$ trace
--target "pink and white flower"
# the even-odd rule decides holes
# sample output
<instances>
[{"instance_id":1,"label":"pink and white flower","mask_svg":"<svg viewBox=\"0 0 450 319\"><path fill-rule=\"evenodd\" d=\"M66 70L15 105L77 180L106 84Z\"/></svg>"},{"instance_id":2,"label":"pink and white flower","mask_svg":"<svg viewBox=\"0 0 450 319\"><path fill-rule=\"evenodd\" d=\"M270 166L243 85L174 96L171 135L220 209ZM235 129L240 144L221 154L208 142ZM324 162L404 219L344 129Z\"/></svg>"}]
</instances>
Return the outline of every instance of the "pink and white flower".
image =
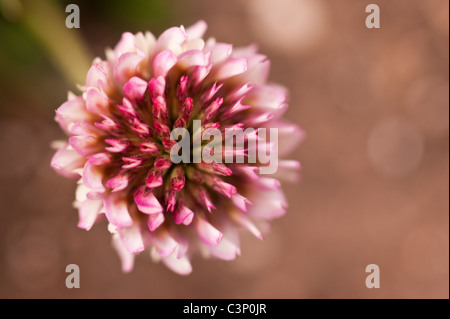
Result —
<instances>
[{"instance_id":1,"label":"pink and white flower","mask_svg":"<svg viewBox=\"0 0 450 319\"><path fill-rule=\"evenodd\" d=\"M277 178L290 175L301 166L297 161L279 160L279 171L273 176L263 176L258 173L261 164L187 163L174 164L170 159L170 151L175 142L169 138L171 130L180 126L190 130L193 119L201 120L201 132L190 132L200 134L209 127L224 129L236 125L242 128L250 127L279 128L278 150L280 157L292 150L304 135L299 127L281 118L286 108L287 90L277 85L267 83L270 63L266 56L258 53L255 46L235 48L230 44L216 42L213 38L204 41L202 37L206 30L206 22L200 21L189 28L175 27L168 29L156 39L151 33L124 33L115 48L106 51L106 60L96 59L89 71L80 96L69 93L68 100L56 110L56 120L69 138L67 142L61 144L50 164L62 176L79 179L74 206L79 210L79 227L88 230L105 215L124 273L132 270L136 254L149 250L153 259L159 260L176 273L187 276L192 270L190 259L196 253L230 261L240 254L238 228L244 228L261 240L269 220L283 216L288 205Z\"/></svg>"}]
</instances>

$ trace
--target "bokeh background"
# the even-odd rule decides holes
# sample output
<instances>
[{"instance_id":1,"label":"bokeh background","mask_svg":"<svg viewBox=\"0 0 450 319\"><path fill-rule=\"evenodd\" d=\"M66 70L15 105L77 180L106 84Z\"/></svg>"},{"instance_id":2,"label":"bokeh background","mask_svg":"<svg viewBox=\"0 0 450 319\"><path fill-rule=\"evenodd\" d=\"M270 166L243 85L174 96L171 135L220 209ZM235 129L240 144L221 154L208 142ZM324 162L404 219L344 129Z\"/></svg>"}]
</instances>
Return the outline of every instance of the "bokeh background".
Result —
<instances>
[{"instance_id":1,"label":"bokeh background","mask_svg":"<svg viewBox=\"0 0 450 319\"><path fill-rule=\"evenodd\" d=\"M445 0L354 0L342 1L320 0L250 0L128 1L88 0L54 1L1 0L0 35L0 298L449 298L449 2ZM156 35L172 25L189 25L203 18L210 25L206 35L238 46L256 43L272 61L271 80L287 86L291 90L290 107L285 115L307 131L307 138L292 156L303 163L302 182L283 185L290 204L286 217L274 222L271 234L262 243L250 235L242 235L242 256L233 262L193 259L194 272L189 277L180 277L143 255L138 256L133 273L122 275L118 257L110 245L110 237L105 224L98 224L89 232L77 228L77 212L72 206L76 182L58 176L49 166L53 151L49 146L52 140L65 137L53 119L55 109L65 100L68 89L76 91L74 83L61 72L49 47L36 30L32 17L38 14L55 34L54 42L63 48L63 57L85 73L67 42L73 37L84 38L86 50L93 56L104 56L104 48L116 44L122 32L150 30ZM68 30L64 26L65 8L68 3L77 3L81 11L81 28ZM81 272L81 289L65 288L65 266L71 263L79 264ZM381 10L381 29L367 29L365 6L370 3L377 3ZM381 272L381 289L367 289L365 267L372 263L379 265Z\"/></svg>"}]
</instances>

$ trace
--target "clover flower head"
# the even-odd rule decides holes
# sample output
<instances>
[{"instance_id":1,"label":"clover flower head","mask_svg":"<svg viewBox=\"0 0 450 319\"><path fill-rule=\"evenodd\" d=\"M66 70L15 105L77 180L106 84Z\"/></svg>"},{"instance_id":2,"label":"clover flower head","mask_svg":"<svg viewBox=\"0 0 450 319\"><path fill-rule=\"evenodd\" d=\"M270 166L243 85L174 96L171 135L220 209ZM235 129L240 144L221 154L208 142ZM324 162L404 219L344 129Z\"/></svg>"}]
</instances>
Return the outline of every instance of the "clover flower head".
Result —
<instances>
[{"instance_id":1,"label":"clover flower head","mask_svg":"<svg viewBox=\"0 0 450 319\"><path fill-rule=\"evenodd\" d=\"M278 178L290 177L301 164L291 160L279 160L277 173L270 175L259 174L264 165L259 161L231 161L239 155L247 156L251 148L226 150L222 155L223 161L174 162L170 155L177 142L170 133L177 128L188 130L192 139L204 136L211 128L223 134L228 130L259 128L255 131L244 131L244 141L256 151L276 149L279 157L292 150L304 134L296 125L280 118L286 109L287 90L279 85L266 83L271 62L253 46L238 48L212 39L202 40L207 24L201 21L186 29L182 26L168 29L156 39L150 32L133 34L125 32L116 46L106 51L106 59L95 58L79 97L69 92L68 100L56 110L56 120L68 137L68 141L57 143L58 149L51 161L51 166L63 176L78 179L75 206L79 213L79 227L88 230L99 220L106 218L124 272L132 271L135 254L148 250L155 261L161 261L174 272L185 275L192 271L190 260L195 253L231 261L240 254L238 228L244 228L261 240L270 220L284 215L287 205ZM261 128L278 130L278 142L260 133ZM202 153L208 146L202 142L199 147ZM200 123L194 131L194 121Z\"/></svg>"}]
</instances>

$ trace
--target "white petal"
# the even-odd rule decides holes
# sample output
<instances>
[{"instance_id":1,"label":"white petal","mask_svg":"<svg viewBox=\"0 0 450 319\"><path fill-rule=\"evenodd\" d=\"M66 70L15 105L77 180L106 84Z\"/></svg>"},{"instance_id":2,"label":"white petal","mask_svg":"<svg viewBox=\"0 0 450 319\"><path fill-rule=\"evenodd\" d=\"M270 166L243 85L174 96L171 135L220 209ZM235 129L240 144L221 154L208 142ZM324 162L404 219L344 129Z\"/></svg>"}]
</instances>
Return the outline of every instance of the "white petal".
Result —
<instances>
[{"instance_id":1,"label":"white petal","mask_svg":"<svg viewBox=\"0 0 450 319\"><path fill-rule=\"evenodd\" d=\"M81 156L72 148L66 143L65 145L56 152L52 158L51 163L51 167L57 172L62 175L66 177L73 178L81 176L75 171L78 169L83 167L86 161L86 158Z\"/></svg>"},{"instance_id":2,"label":"white petal","mask_svg":"<svg viewBox=\"0 0 450 319\"><path fill-rule=\"evenodd\" d=\"M96 220L99 213L103 206L102 200L94 200L86 199L86 200L78 204L78 210L79 216L78 227L86 230L90 230Z\"/></svg>"},{"instance_id":3,"label":"white petal","mask_svg":"<svg viewBox=\"0 0 450 319\"><path fill-rule=\"evenodd\" d=\"M130 272L133 268L134 264L134 260L135 256L126 249L122 242L118 233L117 233L113 235L113 237L112 244L118 254L121 261L122 272L126 273Z\"/></svg>"},{"instance_id":4,"label":"white petal","mask_svg":"<svg viewBox=\"0 0 450 319\"><path fill-rule=\"evenodd\" d=\"M119 231L120 237L124 245L128 251L134 254L142 252L145 249L144 242L141 232L139 224L133 224L133 225L129 227L121 228Z\"/></svg>"},{"instance_id":5,"label":"white petal","mask_svg":"<svg viewBox=\"0 0 450 319\"><path fill-rule=\"evenodd\" d=\"M222 240L223 234L217 229L213 226L203 217L197 214L197 218L195 220L195 227L198 235L201 240L206 244L212 246L217 246L220 242Z\"/></svg>"},{"instance_id":6,"label":"white petal","mask_svg":"<svg viewBox=\"0 0 450 319\"><path fill-rule=\"evenodd\" d=\"M202 38L207 29L207 25L205 21L201 20L200 20L193 25L187 28L186 31L187 36L189 39L193 39Z\"/></svg>"},{"instance_id":7,"label":"white petal","mask_svg":"<svg viewBox=\"0 0 450 319\"><path fill-rule=\"evenodd\" d=\"M106 216L109 222L119 227L127 227L133 225L133 220L132 220L128 210L126 198L122 194L116 193L112 193L104 198L104 204Z\"/></svg>"},{"instance_id":8,"label":"white petal","mask_svg":"<svg viewBox=\"0 0 450 319\"><path fill-rule=\"evenodd\" d=\"M182 258L177 258L176 253L176 251L169 256L162 259L163 263L171 270L176 273L180 275L188 275L192 272L192 268L191 264L189 260L186 256L180 257Z\"/></svg>"}]
</instances>

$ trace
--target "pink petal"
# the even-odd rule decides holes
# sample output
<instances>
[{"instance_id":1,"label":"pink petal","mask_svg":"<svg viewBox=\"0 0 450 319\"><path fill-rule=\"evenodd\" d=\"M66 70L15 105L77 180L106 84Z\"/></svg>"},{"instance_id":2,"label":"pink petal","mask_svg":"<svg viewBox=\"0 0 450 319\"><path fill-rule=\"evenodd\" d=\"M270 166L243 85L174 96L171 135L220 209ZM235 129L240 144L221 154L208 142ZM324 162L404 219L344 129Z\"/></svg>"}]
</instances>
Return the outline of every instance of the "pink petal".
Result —
<instances>
[{"instance_id":1,"label":"pink petal","mask_svg":"<svg viewBox=\"0 0 450 319\"><path fill-rule=\"evenodd\" d=\"M97 218L100 211L103 206L103 202L100 200L93 200L87 199L78 205L78 210L79 216L78 227L86 230L90 230Z\"/></svg>"},{"instance_id":2,"label":"pink petal","mask_svg":"<svg viewBox=\"0 0 450 319\"><path fill-rule=\"evenodd\" d=\"M153 232L154 231L162 225L165 220L164 214L162 213L151 213L153 214L149 214L147 223L149 230Z\"/></svg>"},{"instance_id":3,"label":"pink petal","mask_svg":"<svg viewBox=\"0 0 450 319\"><path fill-rule=\"evenodd\" d=\"M147 85L148 85L146 81L139 77L134 76L129 80L126 82L123 88L123 92L126 97L131 101L138 101L142 100L144 96L147 89Z\"/></svg>"},{"instance_id":4,"label":"pink petal","mask_svg":"<svg viewBox=\"0 0 450 319\"><path fill-rule=\"evenodd\" d=\"M129 146L130 145L128 141L121 140L117 139L105 139L105 142L112 146L109 146L105 147L105 150L112 153L120 153L126 150Z\"/></svg>"},{"instance_id":5,"label":"pink petal","mask_svg":"<svg viewBox=\"0 0 450 319\"><path fill-rule=\"evenodd\" d=\"M138 113L137 112L132 104L128 99L124 97L122 100L122 105L117 105L117 107L122 114L125 119L130 122L134 122L133 121L138 119L139 117Z\"/></svg>"},{"instance_id":6,"label":"pink petal","mask_svg":"<svg viewBox=\"0 0 450 319\"><path fill-rule=\"evenodd\" d=\"M287 207L287 203L284 195L281 189L267 191L255 189L253 196L249 196L249 199L252 201L253 205L248 208L247 214L252 217L256 219L264 219L268 220L280 217L284 215Z\"/></svg>"},{"instance_id":7,"label":"pink petal","mask_svg":"<svg viewBox=\"0 0 450 319\"><path fill-rule=\"evenodd\" d=\"M223 84L224 83L219 84L218 85L216 81L211 87L202 94L201 100L203 105L205 105L209 103L220 89L222 88Z\"/></svg>"},{"instance_id":8,"label":"pink petal","mask_svg":"<svg viewBox=\"0 0 450 319\"><path fill-rule=\"evenodd\" d=\"M172 166L172 161L168 158L161 156L157 158L154 163L154 167L159 170L166 170Z\"/></svg>"},{"instance_id":9,"label":"pink petal","mask_svg":"<svg viewBox=\"0 0 450 319\"><path fill-rule=\"evenodd\" d=\"M230 214L230 217L238 224L242 226L252 233L254 236L261 240L263 240L263 236L259 229L258 229L248 217L249 216L245 215L241 212L235 211Z\"/></svg>"},{"instance_id":10,"label":"pink petal","mask_svg":"<svg viewBox=\"0 0 450 319\"><path fill-rule=\"evenodd\" d=\"M200 198L202 202L202 203L206 208L209 212L210 214L211 212L211 208L215 209L216 208L213 204L210 198L206 192L205 190L201 189L200 192Z\"/></svg>"},{"instance_id":11,"label":"pink petal","mask_svg":"<svg viewBox=\"0 0 450 319\"><path fill-rule=\"evenodd\" d=\"M184 52L178 56L178 61L177 66L178 64L181 68L186 69L196 66L207 66L209 62L205 55L203 51L199 50L190 50Z\"/></svg>"},{"instance_id":12,"label":"pink petal","mask_svg":"<svg viewBox=\"0 0 450 319\"><path fill-rule=\"evenodd\" d=\"M256 53L257 47L253 45L245 48L234 49L232 56L235 57L242 57L247 59L248 63L248 67L247 71L242 74L238 76L239 81L246 82L250 82L254 84L262 84L266 83L269 74L270 66L270 62L265 55L260 54Z\"/></svg>"},{"instance_id":13,"label":"pink petal","mask_svg":"<svg viewBox=\"0 0 450 319\"><path fill-rule=\"evenodd\" d=\"M293 160L279 160L278 163L278 168L277 172L272 175L273 177L287 181L296 182L298 181L299 177L298 171L302 168L300 162Z\"/></svg>"},{"instance_id":14,"label":"pink petal","mask_svg":"<svg viewBox=\"0 0 450 319\"><path fill-rule=\"evenodd\" d=\"M146 180L146 186L151 189L156 188L162 185L163 184L162 171L150 170Z\"/></svg>"},{"instance_id":15,"label":"pink petal","mask_svg":"<svg viewBox=\"0 0 450 319\"><path fill-rule=\"evenodd\" d=\"M89 119L92 115L87 112L86 106L83 97L76 97L67 101L59 107L56 111L56 119L62 129L68 134L70 130L70 125L83 120Z\"/></svg>"},{"instance_id":16,"label":"pink petal","mask_svg":"<svg viewBox=\"0 0 450 319\"><path fill-rule=\"evenodd\" d=\"M215 79L221 81L245 72L247 69L247 60L244 58L231 58L227 60L215 71Z\"/></svg>"},{"instance_id":17,"label":"pink petal","mask_svg":"<svg viewBox=\"0 0 450 319\"><path fill-rule=\"evenodd\" d=\"M225 176L230 176L233 174L232 170L225 165L221 163L212 163L212 167L214 172L217 174Z\"/></svg>"},{"instance_id":18,"label":"pink petal","mask_svg":"<svg viewBox=\"0 0 450 319\"><path fill-rule=\"evenodd\" d=\"M239 254L240 256L240 248L237 246L231 241L226 237L225 236L217 246L208 246L208 249L211 254L215 257L224 260L229 261L234 260Z\"/></svg>"},{"instance_id":19,"label":"pink petal","mask_svg":"<svg viewBox=\"0 0 450 319\"><path fill-rule=\"evenodd\" d=\"M188 89L187 91L188 78L186 75L182 75L180 78L179 83L177 86L176 95L177 99L181 101L182 101L187 97Z\"/></svg>"},{"instance_id":20,"label":"pink petal","mask_svg":"<svg viewBox=\"0 0 450 319\"><path fill-rule=\"evenodd\" d=\"M176 250L176 255L177 259L179 259L186 255L187 251L188 253L189 245L189 241L185 237L181 237L177 232L174 236L174 239L177 241L178 245L177 249Z\"/></svg>"},{"instance_id":21,"label":"pink petal","mask_svg":"<svg viewBox=\"0 0 450 319\"><path fill-rule=\"evenodd\" d=\"M163 50L165 51L160 52L155 58L153 62L153 76L156 78L160 76L164 77L165 78L169 70L174 66L177 61L177 57L176 56L172 51L168 50Z\"/></svg>"},{"instance_id":22,"label":"pink petal","mask_svg":"<svg viewBox=\"0 0 450 319\"><path fill-rule=\"evenodd\" d=\"M110 86L110 82L107 73L102 67L100 64L96 64L92 65L87 74L86 81L86 87L89 88L91 87L104 90L109 92Z\"/></svg>"},{"instance_id":23,"label":"pink petal","mask_svg":"<svg viewBox=\"0 0 450 319\"><path fill-rule=\"evenodd\" d=\"M101 151L102 149L101 145L98 143L96 138L92 136L71 136L69 139L69 143L72 148L79 154L85 156Z\"/></svg>"},{"instance_id":24,"label":"pink petal","mask_svg":"<svg viewBox=\"0 0 450 319\"><path fill-rule=\"evenodd\" d=\"M128 174L124 173L120 173L115 176L107 181L106 184L107 187L112 189L112 192L115 192L120 191L128 187L129 182L129 178Z\"/></svg>"},{"instance_id":25,"label":"pink petal","mask_svg":"<svg viewBox=\"0 0 450 319\"><path fill-rule=\"evenodd\" d=\"M213 188L218 192L228 197L229 199L234 194L236 194L236 188L234 185L227 183L223 181L219 178L215 177L214 180Z\"/></svg>"},{"instance_id":26,"label":"pink petal","mask_svg":"<svg viewBox=\"0 0 450 319\"><path fill-rule=\"evenodd\" d=\"M139 32L135 35L135 44L138 49L142 51L145 55L149 55L156 41L155 37L154 36L151 32L147 31L145 33Z\"/></svg>"},{"instance_id":27,"label":"pink petal","mask_svg":"<svg viewBox=\"0 0 450 319\"><path fill-rule=\"evenodd\" d=\"M235 103L235 101L240 100L247 95L247 93L251 91L253 89L253 85L249 84L251 83L246 83L239 87L238 87L232 91L226 96L225 100L227 104L230 103Z\"/></svg>"},{"instance_id":28,"label":"pink petal","mask_svg":"<svg viewBox=\"0 0 450 319\"><path fill-rule=\"evenodd\" d=\"M75 172L78 169L82 168L87 160L76 152L76 151L67 144L66 144L56 152L53 156L51 162L51 167L58 173L66 177L71 178L75 178L80 176L80 174Z\"/></svg>"},{"instance_id":29,"label":"pink petal","mask_svg":"<svg viewBox=\"0 0 450 319\"><path fill-rule=\"evenodd\" d=\"M168 29L160 35L155 45L154 51L155 55L164 50L171 50L176 56L182 52L181 44L186 40L187 36L186 32L183 28L173 27Z\"/></svg>"},{"instance_id":30,"label":"pink petal","mask_svg":"<svg viewBox=\"0 0 450 319\"><path fill-rule=\"evenodd\" d=\"M159 147L153 142L142 142L140 145L140 151L151 155L155 154L159 152Z\"/></svg>"},{"instance_id":31,"label":"pink petal","mask_svg":"<svg viewBox=\"0 0 450 319\"><path fill-rule=\"evenodd\" d=\"M206 244L212 246L217 246L223 238L223 234L217 229L213 226L203 217L197 214L197 218L195 220L195 227L198 235L201 240Z\"/></svg>"},{"instance_id":32,"label":"pink petal","mask_svg":"<svg viewBox=\"0 0 450 319\"><path fill-rule=\"evenodd\" d=\"M128 52L121 55L118 60L114 66L114 78L118 83L123 84L136 74L138 66L143 59L143 57L135 53L131 52Z\"/></svg>"},{"instance_id":33,"label":"pink petal","mask_svg":"<svg viewBox=\"0 0 450 319\"><path fill-rule=\"evenodd\" d=\"M153 233L151 238L154 246L159 255L163 257L167 257L173 254L176 249L178 245L177 241L165 230L161 230L154 233Z\"/></svg>"},{"instance_id":34,"label":"pink petal","mask_svg":"<svg viewBox=\"0 0 450 319\"><path fill-rule=\"evenodd\" d=\"M150 127L146 124L140 121L139 119L135 118L133 119L133 123L130 128L138 137L143 138L147 138L151 136Z\"/></svg>"},{"instance_id":35,"label":"pink petal","mask_svg":"<svg viewBox=\"0 0 450 319\"><path fill-rule=\"evenodd\" d=\"M142 252L145 248L145 247L144 243L139 224L134 224L130 227L126 227L119 230L120 237L124 245L129 252L135 254Z\"/></svg>"},{"instance_id":36,"label":"pink petal","mask_svg":"<svg viewBox=\"0 0 450 319\"><path fill-rule=\"evenodd\" d=\"M252 204L248 199L243 196L239 194L235 194L231 196L231 199L234 205L244 212L247 212L247 204Z\"/></svg>"},{"instance_id":37,"label":"pink petal","mask_svg":"<svg viewBox=\"0 0 450 319\"><path fill-rule=\"evenodd\" d=\"M278 179L266 177L262 177L256 182L255 183L262 189L271 190L275 190L280 188L281 184Z\"/></svg>"},{"instance_id":38,"label":"pink petal","mask_svg":"<svg viewBox=\"0 0 450 319\"><path fill-rule=\"evenodd\" d=\"M90 163L91 164L95 166L107 164L111 162L111 158L108 153L101 152L99 153L93 154L89 156L88 155L88 160Z\"/></svg>"},{"instance_id":39,"label":"pink petal","mask_svg":"<svg viewBox=\"0 0 450 319\"><path fill-rule=\"evenodd\" d=\"M122 168L127 169L131 169L140 167L145 159L137 155L133 155L135 156L127 157L122 157L122 161L126 164L122 165Z\"/></svg>"},{"instance_id":40,"label":"pink petal","mask_svg":"<svg viewBox=\"0 0 450 319\"><path fill-rule=\"evenodd\" d=\"M162 259L162 261L166 266L167 267L174 272L180 275L189 275L192 271L192 267L190 262L188 258L184 256L178 259L175 253L173 253L173 254L169 256Z\"/></svg>"},{"instance_id":41,"label":"pink petal","mask_svg":"<svg viewBox=\"0 0 450 319\"><path fill-rule=\"evenodd\" d=\"M114 225L120 227L128 227L132 225L133 221L129 213L126 199L123 194L117 193L112 193L104 198L104 204L106 216L109 222Z\"/></svg>"},{"instance_id":42,"label":"pink petal","mask_svg":"<svg viewBox=\"0 0 450 319\"><path fill-rule=\"evenodd\" d=\"M86 100L86 107L88 111L97 115L102 114L106 115L110 114L110 109L109 111L110 103L108 97L102 92L99 89L95 88L90 88L84 95L84 96Z\"/></svg>"},{"instance_id":43,"label":"pink petal","mask_svg":"<svg viewBox=\"0 0 450 319\"><path fill-rule=\"evenodd\" d=\"M163 212L163 209L161 205L154 195L151 191L146 192L146 187L142 186L137 189L137 190L134 195L134 200L138 208L142 213L149 214L159 214Z\"/></svg>"},{"instance_id":44,"label":"pink petal","mask_svg":"<svg viewBox=\"0 0 450 319\"><path fill-rule=\"evenodd\" d=\"M243 101L245 104L250 105L257 108L262 110L273 111L278 110L282 104L286 101L287 97L287 91L284 87L273 85L259 85L254 87L246 96Z\"/></svg>"},{"instance_id":45,"label":"pink petal","mask_svg":"<svg viewBox=\"0 0 450 319\"><path fill-rule=\"evenodd\" d=\"M124 32L122 35L120 40L115 47L114 50L115 55L116 59L120 57L123 54L129 52L134 52L136 48L135 45L135 37L132 33L128 32Z\"/></svg>"},{"instance_id":46,"label":"pink petal","mask_svg":"<svg viewBox=\"0 0 450 319\"><path fill-rule=\"evenodd\" d=\"M176 224L181 224L188 225L192 222L194 215L193 211L189 209L189 208L182 204L181 204L177 210L175 210L174 218Z\"/></svg>"},{"instance_id":47,"label":"pink petal","mask_svg":"<svg viewBox=\"0 0 450 319\"><path fill-rule=\"evenodd\" d=\"M224 113L224 117L227 118L228 118L235 115L236 114L247 109L251 108L251 106L247 105L243 105L241 102L241 100L239 100L235 103Z\"/></svg>"},{"instance_id":48,"label":"pink petal","mask_svg":"<svg viewBox=\"0 0 450 319\"><path fill-rule=\"evenodd\" d=\"M148 87L150 95L151 98L155 98L158 96L163 96L164 94L166 82L164 77L163 76L159 76L156 78L151 78L149 82L148 83Z\"/></svg>"},{"instance_id":49,"label":"pink petal","mask_svg":"<svg viewBox=\"0 0 450 319\"><path fill-rule=\"evenodd\" d=\"M131 271L133 269L134 265L134 260L135 256L127 250L122 241L119 235L120 234L114 234L112 242L112 244L114 248L118 254L121 261L122 268L122 272L127 273Z\"/></svg>"},{"instance_id":50,"label":"pink petal","mask_svg":"<svg viewBox=\"0 0 450 319\"><path fill-rule=\"evenodd\" d=\"M83 174L83 183L93 191L96 192L103 192L106 190L105 189L102 182L103 175L101 171L101 169L96 166L92 165L89 161L84 165Z\"/></svg>"},{"instance_id":51,"label":"pink petal","mask_svg":"<svg viewBox=\"0 0 450 319\"><path fill-rule=\"evenodd\" d=\"M277 123L273 123L271 126L278 128L278 156L282 157L290 153L305 139L306 133L302 130L295 124L285 121L277 121Z\"/></svg>"},{"instance_id":52,"label":"pink petal","mask_svg":"<svg viewBox=\"0 0 450 319\"><path fill-rule=\"evenodd\" d=\"M109 117L108 117L103 114L98 114L104 119L100 122L95 122L94 125L98 128L109 133L116 133L122 131L121 124L117 122Z\"/></svg>"},{"instance_id":53,"label":"pink petal","mask_svg":"<svg viewBox=\"0 0 450 319\"><path fill-rule=\"evenodd\" d=\"M189 39L193 39L202 38L207 29L207 25L205 21L201 20L200 20L193 25L187 28L186 31L187 36Z\"/></svg>"},{"instance_id":54,"label":"pink petal","mask_svg":"<svg viewBox=\"0 0 450 319\"><path fill-rule=\"evenodd\" d=\"M206 66L196 66L192 72L191 76L191 80L193 84L194 90L198 90L199 88L202 84L207 75L209 74L211 70L213 65L211 63Z\"/></svg>"},{"instance_id":55,"label":"pink petal","mask_svg":"<svg viewBox=\"0 0 450 319\"><path fill-rule=\"evenodd\" d=\"M233 48L234 47L230 44L222 43L217 43L215 44L209 48L209 52L211 52L210 59L211 62L215 64L219 63L225 60L231 55Z\"/></svg>"}]
</instances>

